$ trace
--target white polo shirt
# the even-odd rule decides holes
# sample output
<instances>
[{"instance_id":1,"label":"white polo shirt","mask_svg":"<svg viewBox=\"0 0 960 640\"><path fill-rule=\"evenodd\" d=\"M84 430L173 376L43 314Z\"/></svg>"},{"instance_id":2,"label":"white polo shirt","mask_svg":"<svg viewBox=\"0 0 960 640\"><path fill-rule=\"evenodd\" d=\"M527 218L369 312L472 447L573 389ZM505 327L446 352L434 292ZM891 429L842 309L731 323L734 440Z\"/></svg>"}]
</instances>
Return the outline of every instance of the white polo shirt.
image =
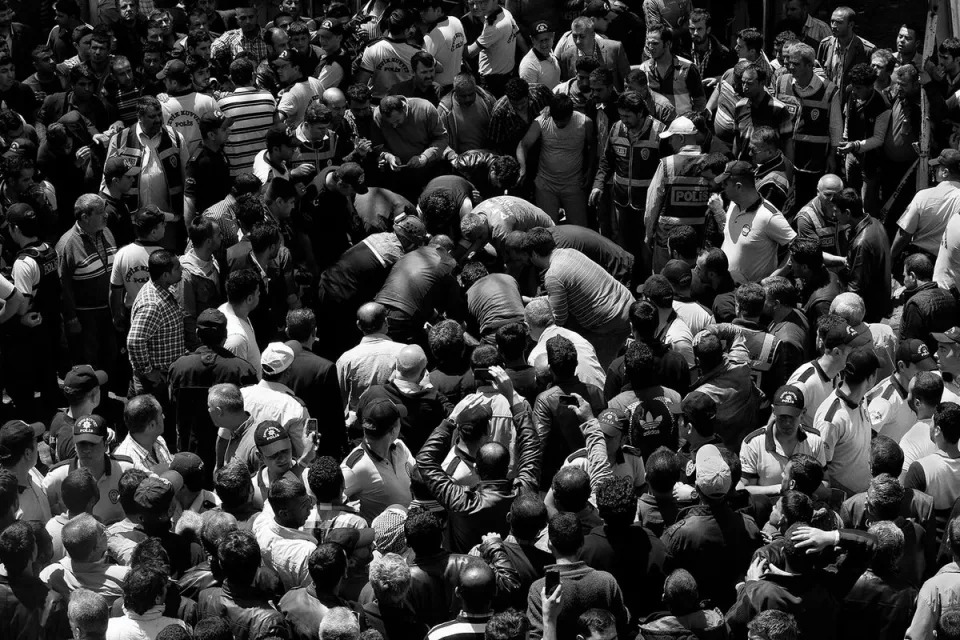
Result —
<instances>
[{"instance_id":1,"label":"white polo shirt","mask_svg":"<svg viewBox=\"0 0 960 640\"><path fill-rule=\"evenodd\" d=\"M423 49L432 54L443 67L443 71L436 73L435 81L442 86L449 86L453 84L454 77L460 72L463 54L466 46L466 38L464 29L459 19L455 17L447 16L438 22L431 31L424 36Z\"/></svg>"},{"instance_id":2,"label":"white polo shirt","mask_svg":"<svg viewBox=\"0 0 960 640\"><path fill-rule=\"evenodd\" d=\"M832 487L843 489L850 495L866 491L872 477L870 466L870 448L872 432L863 402L854 403L838 388L831 393L817 411L815 418L815 424L823 439L826 464L826 478Z\"/></svg>"},{"instance_id":3,"label":"white polo shirt","mask_svg":"<svg viewBox=\"0 0 960 640\"><path fill-rule=\"evenodd\" d=\"M735 203L731 203L727 213L722 250L728 256L730 273L740 273L747 282L757 282L770 275L776 270L778 264L777 255L779 247L789 244L796 236L796 232L792 229L784 217L772 204L761 198L753 207L743 211Z\"/></svg>"},{"instance_id":4,"label":"white polo shirt","mask_svg":"<svg viewBox=\"0 0 960 640\"><path fill-rule=\"evenodd\" d=\"M783 471L789 459L782 446L775 436L775 427L772 423L748 434L743 441L740 452L743 478L757 480L758 485L765 486L780 484L783 478ZM826 463L822 438L816 430L801 425L798 430L798 442L792 454L806 454L816 458L822 466Z\"/></svg>"},{"instance_id":5,"label":"white polo shirt","mask_svg":"<svg viewBox=\"0 0 960 640\"><path fill-rule=\"evenodd\" d=\"M415 463L414 457L402 441L398 440L391 446L389 459L381 458L363 442L353 450L340 465L344 476L344 495L348 501L359 500L359 512L362 517L370 522L392 504L408 504L412 498L410 486L410 471Z\"/></svg>"},{"instance_id":6,"label":"white polo shirt","mask_svg":"<svg viewBox=\"0 0 960 640\"><path fill-rule=\"evenodd\" d=\"M873 430L880 435L884 435L899 443L903 437L917 421L917 417L907 402L908 392L893 374L879 383L865 395L865 402L869 419Z\"/></svg>"},{"instance_id":7,"label":"white polo shirt","mask_svg":"<svg viewBox=\"0 0 960 640\"><path fill-rule=\"evenodd\" d=\"M786 383L794 386L800 391L804 398L804 410L800 417L802 426L813 427L816 413L825 400L836 387L837 377L829 378L817 361L813 360L799 367L789 378Z\"/></svg>"},{"instance_id":8,"label":"white polo shirt","mask_svg":"<svg viewBox=\"0 0 960 640\"><path fill-rule=\"evenodd\" d=\"M901 439L899 443L904 455L904 460L902 468L902 472L906 472L912 463L938 451L936 446L932 441L930 435L932 423L932 418L928 418L917 421L906 433Z\"/></svg>"}]
</instances>

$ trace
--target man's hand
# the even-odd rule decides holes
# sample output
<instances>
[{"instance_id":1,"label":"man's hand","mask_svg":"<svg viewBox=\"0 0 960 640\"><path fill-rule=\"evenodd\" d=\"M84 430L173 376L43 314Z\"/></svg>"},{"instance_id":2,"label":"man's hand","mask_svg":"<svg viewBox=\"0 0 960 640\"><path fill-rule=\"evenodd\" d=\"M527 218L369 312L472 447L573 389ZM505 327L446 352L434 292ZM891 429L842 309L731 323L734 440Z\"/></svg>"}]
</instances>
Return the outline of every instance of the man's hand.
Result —
<instances>
[{"instance_id":1,"label":"man's hand","mask_svg":"<svg viewBox=\"0 0 960 640\"><path fill-rule=\"evenodd\" d=\"M76 151L74 164L77 168L81 168L85 166L90 162L91 156L91 151L88 146L84 146Z\"/></svg>"},{"instance_id":2,"label":"man's hand","mask_svg":"<svg viewBox=\"0 0 960 640\"><path fill-rule=\"evenodd\" d=\"M559 585L552 594L547 595L545 586L541 589L542 611L542 617L544 621L555 625L559 616L561 607L562 585Z\"/></svg>"},{"instance_id":3,"label":"man's hand","mask_svg":"<svg viewBox=\"0 0 960 640\"><path fill-rule=\"evenodd\" d=\"M502 542L502 538L499 533L491 532L482 536L481 544L494 544Z\"/></svg>"},{"instance_id":4,"label":"man's hand","mask_svg":"<svg viewBox=\"0 0 960 640\"><path fill-rule=\"evenodd\" d=\"M515 389L512 380L502 367L494 365L487 369L493 378L493 384L498 391L512 404L514 403Z\"/></svg>"},{"instance_id":5,"label":"man's hand","mask_svg":"<svg viewBox=\"0 0 960 640\"><path fill-rule=\"evenodd\" d=\"M422 156L420 154L409 159L406 164L407 168L416 169L421 167L426 164Z\"/></svg>"},{"instance_id":6,"label":"man's hand","mask_svg":"<svg viewBox=\"0 0 960 640\"><path fill-rule=\"evenodd\" d=\"M594 418L590 404L579 394L571 394L579 401L577 406L568 405L570 408L580 420L581 424L582 424Z\"/></svg>"},{"instance_id":7,"label":"man's hand","mask_svg":"<svg viewBox=\"0 0 960 640\"><path fill-rule=\"evenodd\" d=\"M839 537L839 533L834 531L825 531L811 527L799 527L793 532L792 539L796 544L796 548L806 548L808 554L816 553L833 546L837 544Z\"/></svg>"},{"instance_id":8,"label":"man's hand","mask_svg":"<svg viewBox=\"0 0 960 640\"><path fill-rule=\"evenodd\" d=\"M384 153L382 160L382 165L388 170L396 172L401 168L402 164L398 158L392 154L388 153Z\"/></svg>"},{"instance_id":9,"label":"man's hand","mask_svg":"<svg viewBox=\"0 0 960 640\"><path fill-rule=\"evenodd\" d=\"M705 89L712 90L718 82L718 78L704 78L702 82Z\"/></svg>"},{"instance_id":10,"label":"man's hand","mask_svg":"<svg viewBox=\"0 0 960 640\"><path fill-rule=\"evenodd\" d=\"M752 561L746 573L745 580L747 582L759 580L764 575L768 572L769 567L769 563L766 559L759 557L755 557Z\"/></svg>"},{"instance_id":11,"label":"man's hand","mask_svg":"<svg viewBox=\"0 0 960 640\"><path fill-rule=\"evenodd\" d=\"M591 190L588 200L589 206L597 206L598 203L602 195L602 189L595 188Z\"/></svg>"},{"instance_id":12,"label":"man's hand","mask_svg":"<svg viewBox=\"0 0 960 640\"><path fill-rule=\"evenodd\" d=\"M26 314L22 316L20 321L22 325L31 328L35 327L41 324L42 320L41 313L34 311Z\"/></svg>"},{"instance_id":13,"label":"man's hand","mask_svg":"<svg viewBox=\"0 0 960 640\"><path fill-rule=\"evenodd\" d=\"M163 375L159 369L152 369L149 373L145 374L141 374L141 377L145 379L154 384L158 385L163 383Z\"/></svg>"},{"instance_id":14,"label":"man's hand","mask_svg":"<svg viewBox=\"0 0 960 640\"><path fill-rule=\"evenodd\" d=\"M67 320L64 326L68 334L75 335L80 334L82 330L82 325L77 317Z\"/></svg>"},{"instance_id":15,"label":"man's hand","mask_svg":"<svg viewBox=\"0 0 960 640\"><path fill-rule=\"evenodd\" d=\"M372 142L365 138L357 138L355 141L355 150L362 156L366 156L372 149Z\"/></svg>"}]
</instances>

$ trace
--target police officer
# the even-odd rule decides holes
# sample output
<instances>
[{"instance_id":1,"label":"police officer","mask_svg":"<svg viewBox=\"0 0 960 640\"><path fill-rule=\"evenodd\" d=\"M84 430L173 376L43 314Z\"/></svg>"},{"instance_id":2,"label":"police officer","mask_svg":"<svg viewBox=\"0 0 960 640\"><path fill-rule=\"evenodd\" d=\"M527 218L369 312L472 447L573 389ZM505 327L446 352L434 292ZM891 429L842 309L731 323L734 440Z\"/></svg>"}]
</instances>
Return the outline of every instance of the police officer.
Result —
<instances>
[{"instance_id":1,"label":"police officer","mask_svg":"<svg viewBox=\"0 0 960 640\"><path fill-rule=\"evenodd\" d=\"M644 218L645 242L653 251L653 273L659 273L670 257L667 241L670 231L677 226L690 225L697 233L699 241L702 245L707 211L707 203L711 194L709 182L700 175L701 144L704 138L703 133L693 121L686 117L679 117L671 123L666 131L660 134L661 139L668 142L673 155L661 159L651 181L647 194Z\"/></svg>"},{"instance_id":2,"label":"police officer","mask_svg":"<svg viewBox=\"0 0 960 640\"><path fill-rule=\"evenodd\" d=\"M785 381L790 372L784 369L781 341L777 337L770 333L759 323L765 300L765 290L759 283L747 283L740 286L735 293L735 302L737 317L733 322L740 330L750 355L750 364L755 384L766 394L767 398L772 398L774 393Z\"/></svg>"},{"instance_id":3,"label":"police officer","mask_svg":"<svg viewBox=\"0 0 960 640\"><path fill-rule=\"evenodd\" d=\"M809 45L797 43L786 48L785 59L788 72L779 77L773 96L786 104L794 115L796 124L792 142L787 147L786 154L795 166L796 203L802 203L813 197L817 178L825 173L835 173L838 165L836 151L841 142L843 124L841 110L840 92L834 83L814 74L815 53Z\"/></svg>"},{"instance_id":4,"label":"police officer","mask_svg":"<svg viewBox=\"0 0 960 640\"><path fill-rule=\"evenodd\" d=\"M119 481L123 472L134 467L132 460L124 456L107 455L108 430L104 419L96 414L80 418L74 423L73 434L77 452L77 457L62 462L52 467L44 479L43 485L53 511L59 513L65 510L60 498L60 486L69 473L78 468L84 468L90 471L97 483L100 498L91 511L92 515L107 526L124 519L125 515L119 501Z\"/></svg>"},{"instance_id":5,"label":"police officer","mask_svg":"<svg viewBox=\"0 0 960 640\"><path fill-rule=\"evenodd\" d=\"M606 143L601 153L599 166L589 199L592 206L597 206L608 181L612 183L612 194L616 218L613 227L619 231L617 239L620 245L634 255L634 283L641 281L650 273L651 257L648 246L642 241L645 236L643 210L647 197L648 188L660 162L660 136L665 126L650 114L639 93L629 91L620 96L617 101L618 121L611 126Z\"/></svg>"},{"instance_id":6,"label":"police officer","mask_svg":"<svg viewBox=\"0 0 960 640\"><path fill-rule=\"evenodd\" d=\"M630 420L626 414L618 409L606 409L597 414L596 423L603 436L606 450L606 458L614 477L629 477L638 491L645 483L645 471L642 457L638 449L624 443ZM574 466L582 468L590 474L591 465L588 455L589 446L580 449L569 455L563 463L563 467ZM586 403L581 400L578 415L585 416L583 405Z\"/></svg>"},{"instance_id":7,"label":"police officer","mask_svg":"<svg viewBox=\"0 0 960 640\"><path fill-rule=\"evenodd\" d=\"M846 240L836 216L836 208L832 202L833 197L842 191L844 186L840 177L833 174L827 174L818 179L816 196L801 208L796 217L796 227L799 239L817 241L824 255L824 262L827 267L838 267L845 265Z\"/></svg>"},{"instance_id":8,"label":"police officer","mask_svg":"<svg viewBox=\"0 0 960 640\"><path fill-rule=\"evenodd\" d=\"M20 306L17 317L4 324L4 355L8 363L18 362L16 375L7 376L6 386L20 416L29 420L49 420L60 400L56 368L56 346L60 342L61 324L60 308L61 288L58 270L58 257L54 247L40 240L42 222L27 204L17 203L8 208L6 217L10 236L19 249L12 266L12 281L27 303ZM39 403L34 396L36 391L40 392Z\"/></svg>"},{"instance_id":9,"label":"police officer","mask_svg":"<svg viewBox=\"0 0 960 640\"><path fill-rule=\"evenodd\" d=\"M896 355L895 372L880 382L866 394L865 402L872 429L875 433L887 436L898 442L917 421L917 416L908 401L908 393L910 382L920 371L937 371L938 365L927 345L919 339L908 339L898 345Z\"/></svg>"},{"instance_id":10,"label":"police officer","mask_svg":"<svg viewBox=\"0 0 960 640\"><path fill-rule=\"evenodd\" d=\"M254 435L254 440L257 450L257 455L264 467L258 471L252 480L254 492L253 503L262 509L266 508L269 488L273 482L281 478L286 478L303 482L305 475L305 470L303 466L293 460L292 442L288 433L279 422L272 420L267 420L257 425Z\"/></svg>"}]
</instances>

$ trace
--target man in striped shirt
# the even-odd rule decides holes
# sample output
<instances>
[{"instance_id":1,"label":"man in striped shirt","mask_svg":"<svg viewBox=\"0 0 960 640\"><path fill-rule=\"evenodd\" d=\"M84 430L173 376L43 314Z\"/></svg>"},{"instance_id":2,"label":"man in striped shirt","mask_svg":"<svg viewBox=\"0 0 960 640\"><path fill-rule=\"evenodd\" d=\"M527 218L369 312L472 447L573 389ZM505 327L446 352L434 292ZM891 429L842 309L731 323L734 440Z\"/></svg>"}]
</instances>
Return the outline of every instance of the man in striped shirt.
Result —
<instances>
[{"instance_id":1,"label":"man in striped shirt","mask_svg":"<svg viewBox=\"0 0 960 640\"><path fill-rule=\"evenodd\" d=\"M230 65L230 77L236 88L233 92L221 98L218 102L218 108L225 116L233 121L228 138L223 150L229 161L231 173L234 177L251 170L257 153L264 148L266 133L273 124L277 101L269 91L258 89L254 82L255 64L249 59L241 58L233 61Z\"/></svg>"},{"instance_id":2,"label":"man in striped shirt","mask_svg":"<svg viewBox=\"0 0 960 640\"><path fill-rule=\"evenodd\" d=\"M487 622L493 617L492 605L497 589L494 571L484 562L470 562L463 565L459 572L457 594L462 602L462 608L455 619L438 625L432 628L427 635L427 640L483 640ZM481 546L481 551L487 547L498 546L502 547L500 536L496 534L487 534Z\"/></svg>"},{"instance_id":3,"label":"man in striped shirt","mask_svg":"<svg viewBox=\"0 0 960 640\"><path fill-rule=\"evenodd\" d=\"M76 224L61 237L56 246L62 290L62 314L74 361L89 363L97 369L112 370L117 357L117 346L109 305L109 283L116 247L112 233L106 227L105 202L99 195L86 194L79 197L74 206Z\"/></svg>"},{"instance_id":4,"label":"man in striped shirt","mask_svg":"<svg viewBox=\"0 0 960 640\"><path fill-rule=\"evenodd\" d=\"M608 367L630 334L629 311L634 298L628 289L597 264L575 249L557 249L554 238L546 228L535 228L528 233L524 248L534 266L544 273L544 284L557 324L570 327L577 331L593 345L602 367Z\"/></svg>"}]
</instances>

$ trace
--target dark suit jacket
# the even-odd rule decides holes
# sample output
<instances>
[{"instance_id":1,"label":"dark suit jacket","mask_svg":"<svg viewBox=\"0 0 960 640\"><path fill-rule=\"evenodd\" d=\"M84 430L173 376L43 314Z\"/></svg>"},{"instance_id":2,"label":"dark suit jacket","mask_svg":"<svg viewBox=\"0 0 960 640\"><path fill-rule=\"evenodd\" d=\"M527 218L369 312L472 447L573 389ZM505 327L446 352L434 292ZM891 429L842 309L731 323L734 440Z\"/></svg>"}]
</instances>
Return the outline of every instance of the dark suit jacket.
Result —
<instances>
[{"instance_id":1,"label":"dark suit jacket","mask_svg":"<svg viewBox=\"0 0 960 640\"><path fill-rule=\"evenodd\" d=\"M831 69L827 66L831 58L835 53L838 47L838 42L836 36L830 36L821 40L817 53L817 59L827 72L828 77L837 84L842 98L845 94L844 90L846 86L846 77L852 67L860 63L870 64L870 59L875 47L866 43L858 36L854 36L844 59L842 73L839 77L831 77Z\"/></svg>"},{"instance_id":2,"label":"dark suit jacket","mask_svg":"<svg viewBox=\"0 0 960 640\"><path fill-rule=\"evenodd\" d=\"M303 399L311 417L317 419L320 438L318 445L318 455L331 455L340 460L346 443L346 430L343 406L335 367L334 363L307 350L297 341L290 340L285 343L294 351L295 357L293 362L280 378L299 398Z\"/></svg>"}]
</instances>

